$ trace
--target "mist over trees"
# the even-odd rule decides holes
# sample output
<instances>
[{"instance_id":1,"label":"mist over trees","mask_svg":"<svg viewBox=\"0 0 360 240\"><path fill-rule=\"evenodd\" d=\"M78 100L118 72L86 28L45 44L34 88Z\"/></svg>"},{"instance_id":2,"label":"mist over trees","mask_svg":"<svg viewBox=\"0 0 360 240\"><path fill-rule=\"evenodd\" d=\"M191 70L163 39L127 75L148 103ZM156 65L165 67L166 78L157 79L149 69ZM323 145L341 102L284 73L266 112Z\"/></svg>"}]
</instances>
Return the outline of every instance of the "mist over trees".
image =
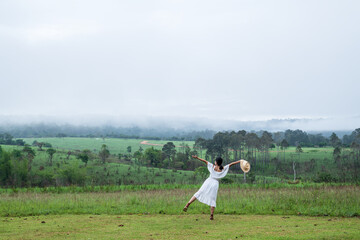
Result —
<instances>
[{"instance_id":1,"label":"mist over trees","mask_svg":"<svg viewBox=\"0 0 360 240\"><path fill-rule=\"evenodd\" d=\"M0 144L20 145L25 143L20 142L16 143L10 141L17 141L12 138L27 138L56 137L85 137L137 139L160 140L183 141L194 141L199 138L210 139L218 132L213 130L192 130L167 128L163 128L119 127L109 125L99 126L97 127L85 126L46 124L31 124L29 125L7 125L9 126L0 125ZM320 132L306 132L298 129L296 130L291 130L271 132L274 142L278 143L285 139L291 146L295 146L298 142L305 146L324 146L328 144L330 135L334 132L330 131ZM349 146L354 139L355 135L349 131L336 131L337 136L341 139L344 144ZM263 131L249 131L261 137Z\"/></svg>"},{"instance_id":2,"label":"mist over trees","mask_svg":"<svg viewBox=\"0 0 360 240\"><path fill-rule=\"evenodd\" d=\"M164 139L176 141L177 140L182 140L186 141L190 140L194 140L199 137L207 138L212 138L216 132L212 130L188 131L182 129L164 128L160 127L156 128L125 127L103 126L94 127L86 126L63 125L49 124L33 124L29 125L20 125L0 126L0 133L5 133L9 134L14 138L22 138L59 137L96 137L100 138L105 137L109 138L142 139L157 140ZM3 139L7 141L6 136L2 136L6 139Z\"/></svg>"}]
</instances>

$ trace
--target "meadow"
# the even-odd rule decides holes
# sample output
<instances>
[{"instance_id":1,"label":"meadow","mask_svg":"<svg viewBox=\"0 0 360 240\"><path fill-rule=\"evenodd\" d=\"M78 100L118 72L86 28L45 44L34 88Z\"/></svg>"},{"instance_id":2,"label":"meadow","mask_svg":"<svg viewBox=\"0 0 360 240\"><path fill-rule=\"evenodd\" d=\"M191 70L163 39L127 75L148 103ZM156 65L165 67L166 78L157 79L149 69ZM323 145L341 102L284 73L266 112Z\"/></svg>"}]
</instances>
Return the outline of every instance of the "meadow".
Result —
<instances>
[{"instance_id":1,"label":"meadow","mask_svg":"<svg viewBox=\"0 0 360 240\"><path fill-rule=\"evenodd\" d=\"M328 184L311 184L295 185L288 184L248 185L220 185L214 222L209 220L209 207L198 202L193 203L185 214L181 209L200 185L166 185L124 186L80 187L1 189L0 194L0 239L62 239L66 238L79 239L238 239L360 239L360 186L354 185Z\"/></svg>"},{"instance_id":2,"label":"meadow","mask_svg":"<svg viewBox=\"0 0 360 240\"><path fill-rule=\"evenodd\" d=\"M156 140L132 139L106 138L91 138L68 137L64 138L22 138L26 143L31 145L33 141L46 142L50 143L55 149L70 150L81 150L88 149L95 152L98 152L103 144L106 144L111 154L123 154L127 153L127 147L130 146L133 152L139 149L140 147L144 149L151 147L161 150L163 145L170 141ZM283 159L291 161L292 160L307 161L313 159L321 160L333 158L333 148L329 147L319 148L304 147L303 151L300 155L296 153L296 147L289 147L283 151L278 147L269 150L271 158L277 157ZM177 147L178 152L182 150L182 146L187 145L192 148L195 143L194 141L172 141ZM201 151L198 148L199 154L197 155L204 157L205 155L205 150ZM259 157L262 153L258 150L257 153ZM145 141L149 144L140 144Z\"/></svg>"},{"instance_id":3,"label":"meadow","mask_svg":"<svg viewBox=\"0 0 360 240\"><path fill-rule=\"evenodd\" d=\"M200 184L205 176L195 175L193 171L179 170L140 166L135 164L134 158L130 159L123 156L132 154L140 148L145 149L152 147L161 150L166 141L135 139L101 138L78 138L66 137L64 138L24 138L25 143L32 144L34 141L50 143L57 152L54 155L53 162L53 166L49 166L48 161L48 155L44 146L44 151L38 151L38 147L33 147L36 151L36 155L32 165L36 175L41 177L38 184L46 186L40 182L49 182L50 186L54 184L54 177L58 176L64 172L75 172L73 175L82 176L80 180L75 180L69 184L89 185L142 184L162 184L166 183L179 184ZM282 169L280 174L275 163L265 164L262 163L263 152L257 151L256 154L260 165L250 173L250 180L255 183L270 182L283 182L293 178L292 162L297 162L297 178L307 181L313 181L317 178L317 173L322 172L326 169L335 177L342 177L336 171L336 165L333 159L333 148L304 148L301 154L296 153L295 147L290 147L284 150L277 147L269 150L269 159L280 159ZM81 150L90 149L95 157L103 144L107 145L111 155L107 160L105 164L101 164L97 158L90 159L89 164L85 167L81 160L77 159L75 153ZM237 183L243 183L243 176L237 165L231 169L227 178L230 182ZM177 152L183 152L184 148L181 146L187 145L193 147L194 141L174 141ZM2 145L3 149L11 151L13 149L21 150L23 147ZM205 157L205 150L201 150L197 149L199 157ZM234 158L234 152L230 151L230 158ZM66 155L69 151L73 152L70 156ZM127 152L130 145L131 153ZM55 175L50 180L50 175ZM39 171L39 169L45 169L45 171ZM246 159L246 156L241 156Z\"/></svg>"},{"instance_id":4,"label":"meadow","mask_svg":"<svg viewBox=\"0 0 360 240\"><path fill-rule=\"evenodd\" d=\"M304 239L326 239L330 240L345 239L360 239L360 220L355 218L312 217L296 216L229 215L217 215L214 221L209 221L207 216L197 214L189 215L146 215L142 214L130 215L54 215L23 217L0 217L0 239L96 239L262 239L267 240Z\"/></svg>"},{"instance_id":5,"label":"meadow","mask_svg":"<svg viewBox=\"0 0 360 240\"><path fill-rule=\"evenodd\" d=\"M149 141L150 145L141 144L142 139L53 138L25 139L30 145L34 140L51 143L57 151L54 157L52 166L48 166L48 156L46 151L37 151L32 166L35 175L50 173L56 178L56 184L48 187L24 187L0 188L0 239L34 239L38 238L55 239L71 238L80 239L201 239L206 238L215 239L360 239L360 185L355 183L324 183L302 182L290 185L286 180L273 176L257 175L253 184L244 184L241 171L235 169L229 175L234 184L221 183L219 191L214 221L209 221L209 207L196 201L186 213L181 212L183 207L189 199L198 189L206 176L199 176L190 171L140 166L133 161L119 158L117 154L128 154L127 147L131 146L133 152L141 148L145 149L151 147L159 149L168 141ZM303 153L299 154L295 153L295 148L289 147L285 151L278 149L270 150L270 156L289 161L305 162L315 158L319 165L333 164L332 155L333 148L303 148ZM87 167L74 155L67 156L68 151L90 149L94 154L99 151L102 144L106 144L112 154L103 165L96 159L90 160ZM83 175L86 181L81 184L70 186L57 185L60 174L75 169L77 175ZM2 145L2 149L10 151L15 148L21 151L22 147ZM177 146L183 146L184 142L173 142ZM190 148L194 142L185 142ZM177 151L183 151L182 147L176 147ZM205 155L205 151L198 154Z\"/></svg>"},{"instance_id":6,"label":"meadow","mask_svg":"<svg viewBox=\"0 0 360 240\"><path fill-rule=\"evenodd\" d=\"M97 188L85 187L77 187L18 189L1 189L0 194L0 216L19 216L73 214L109 214L113 215L120 214L179 214L190 197L196 192L200 185L146 185L144 186L127 187L118 186ZM326 184L304 184L296 186L288 184L251 185L243 184L235 184L231 185L221 185L218 196L218 205L215 213L226 214L296 215L317 216L350 217L360 216L360 187L356 185ZM208 206L197 203L190 207L189 214L199 214L208 212Z\"/></svg>"},{"instance_id":7,"label":"meadow","mask_svg":"<svg viewBox=\"0 0 360 240\"><path fill-rule=\"evenodd\" d=\"M165 144L170 141L150 140L148 142L156 145L155 146L143 144L140 143L148 140L141 139L131 139L109 138L91 138L69 137L63 138L22 138L26 143L31 145L35 140L41 142L46 142L51 144L54 148L66 150L81 150L88 149L95 152L99 151L102 145L106 144L111 154L123 154L127 153L127 147L130 146L133 153L140 148L140 147L144 149L151 147L162 150L162 146L157 146ZM183 146L185 143L192 147L195 142L193 141L171 141L177 146Z\"/></svg>"}]
</instances>

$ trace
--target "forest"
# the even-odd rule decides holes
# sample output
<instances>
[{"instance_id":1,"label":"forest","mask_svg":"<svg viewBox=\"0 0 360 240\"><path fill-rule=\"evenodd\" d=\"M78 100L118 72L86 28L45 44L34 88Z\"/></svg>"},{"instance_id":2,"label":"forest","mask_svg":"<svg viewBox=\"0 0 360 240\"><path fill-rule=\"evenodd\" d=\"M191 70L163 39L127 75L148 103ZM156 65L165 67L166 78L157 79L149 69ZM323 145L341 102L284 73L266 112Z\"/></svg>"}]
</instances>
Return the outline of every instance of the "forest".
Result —
<instances>
[{"instance_id":1,"label":"forest","mask_svg":"<svg viewBox=\"0 0 360 240\"><path fill-rule=\"evenodd\" d=\"M185 183L199 183L207 174L206 168L199 162L192 159L191 155L197 155L212 162L219 156L224 159L224 164L240 159L246 159L251 163L252 171L243 177L239 176L239 169L237 165L228 178L223 179L224 183L242 182L257 183L264 181L273 182L289 181L334 182L359 182L360 158L360 129L356 129L349 135L344 135L341 140L334 132L329 138L318 135L312 135L300 130L288 130L282 133L272 133L265 131L256 133L243 130L236 132L218 132L211 138L206 139L200 137L193 141L167 141L151 140L156 144L144 145L139 143L140 139L94 138L72 138L63 136L54 138L15 138L8 133L0 134L0 184L4 186L52 186L124 184ZM72 140L77 142L64 146L59 145L59 142L68 142ZM97 143L88 145L86 141L94 141ZM69 149L75 145L80 147Z\"/></svg>"}]
</instances>

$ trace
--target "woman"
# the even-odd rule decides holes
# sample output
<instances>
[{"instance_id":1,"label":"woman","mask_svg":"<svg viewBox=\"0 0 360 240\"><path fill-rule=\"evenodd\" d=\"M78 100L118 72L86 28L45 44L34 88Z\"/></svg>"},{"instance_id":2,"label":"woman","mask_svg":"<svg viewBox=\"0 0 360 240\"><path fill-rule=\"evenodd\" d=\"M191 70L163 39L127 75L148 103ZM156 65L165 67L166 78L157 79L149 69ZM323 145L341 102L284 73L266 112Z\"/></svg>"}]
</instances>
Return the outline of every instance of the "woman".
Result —
<instances>
[{"instance_id":1,"label":"woman","mask_svg":"<svg viewBox=\"0 0 360 240\"><path fill-rule=\"evenodd\" d=\"M215 165L209 162L194 155L192 157L201 161L207 164L207 167L210 173L210 177L206 179L201 187L198 192L196 192L183 209L185 213L192 202L193 203L196 199L201 202L210 206L211 215L210 220L214 220L213 216L214 210L216 206L216 201L219 184L218 180L226 176L230 167L235 164L240 163L241 160L231 163L223 167L222 164L223 161L221 157L218 157L215 161Z\"/></svg>"}]
</instances>

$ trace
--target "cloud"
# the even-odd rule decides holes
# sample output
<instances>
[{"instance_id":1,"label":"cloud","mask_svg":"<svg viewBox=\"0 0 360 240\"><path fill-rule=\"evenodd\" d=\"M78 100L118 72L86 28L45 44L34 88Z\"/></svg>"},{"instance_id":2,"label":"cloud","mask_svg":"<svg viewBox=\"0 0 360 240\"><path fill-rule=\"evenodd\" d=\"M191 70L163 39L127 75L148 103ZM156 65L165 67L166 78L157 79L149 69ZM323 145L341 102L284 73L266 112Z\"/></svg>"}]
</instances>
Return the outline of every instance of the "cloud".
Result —
<instances>
[{"instance_id":1,"label":"cloud","mask_svg":"<svg viewBox=\"0 0 360 240\"><path fill-rule=\"evenodd\" d=\"M271 119L302 118L314 119L358 115L360 72L357 64L360 60L359 44L360 30L353 27L353 22L359 22L358 3L347 1L340 4L336 1L303 1L299 2L279 1L192 1L87 1L83 0L75 1L16 0L11 1L0 1L0 86L5 90L0 93L0 109L2 114L16 114L61 115L85 114L163 117L174 119L191 116L208 119L218 119L219 125L223 124L222 119L230 121L263 121ZM346 125L346 118L338 122L339 127Z\"/></svg>"},{"instance_id":2,"label":"cloud","mask_svg":"<svg viewBox=\"0 0 360 240\"><path fill-rule=\"evenodd\" d=\"M37 124L56 124L61 125L68 124L78 126L101 126L108 125L116 127L136 127L158 129L170 128L187 131L198 130L204 130L208 129L218 131L237 131L243 129L247 131L256 130L265 130L273 132L280 131L284 131L288 129L294 130L299 129L306 131L352 131L357 128L359 128L360 116L337 117L331 118L291 118L275 119L252 121L247 121L219 118L203 118L196 116L160 116L138 115L79 114L64 115L60 116L56 115L4 115L0 114L0 126L5 126ZM346 125L342 124L346 121Z\"/></svg>"},{"instance_id":3,"label":"cloud","mask_svg":"<svg viewBox=\"0 0 360 240\"><path fill-rule=\"evenodd\" d=\"M95 35L99 33L100 29L98 24L89 24L75 23L74 22L67 24L42 24L31 26L23 27L25 26L17 26L13 27L6 25L0 25L0 34L4 37L10 37L22 40L29 44L40 44L52 42L59 42L79 37Z\"/></svg>"}]
</instances>

